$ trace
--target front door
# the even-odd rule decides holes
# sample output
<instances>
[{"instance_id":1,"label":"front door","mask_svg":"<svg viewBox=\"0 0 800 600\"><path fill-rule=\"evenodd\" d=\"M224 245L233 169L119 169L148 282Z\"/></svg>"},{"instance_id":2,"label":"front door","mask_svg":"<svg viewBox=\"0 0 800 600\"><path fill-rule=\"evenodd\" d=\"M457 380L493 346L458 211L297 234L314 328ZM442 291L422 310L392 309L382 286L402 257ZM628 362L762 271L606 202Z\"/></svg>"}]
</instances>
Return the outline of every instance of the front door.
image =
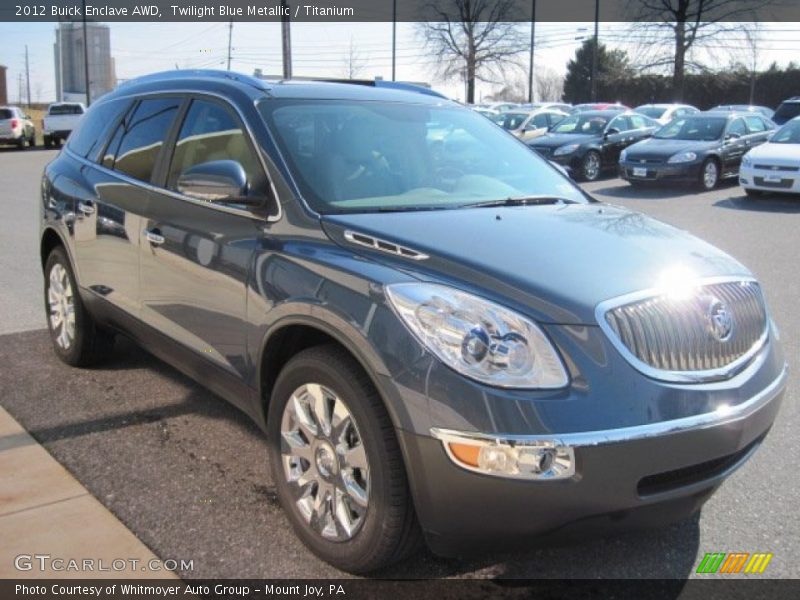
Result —
<instances>
[{"instance_id":1,"label":"front door","mask_svg":"<svg viewBox=\"0 0 800 600\"><path fill-rule=\"evenodd\" d=\"M249 194L266 198L267 179L251 141L238 116L231 107L218 100L197 97L192 99L179 130L171 159L159 185L165 189L162 193L155 192L142 224L140 282L143 320L189 350L239 379L247 377L245 320L248 277L255 250L265 234L266 209L249 209L243 205L217 204L190 197L180 192L178 182L180 175L192 167L216 160L234 160L241 164L248 176Z\"/></svg>"}]
</instances>

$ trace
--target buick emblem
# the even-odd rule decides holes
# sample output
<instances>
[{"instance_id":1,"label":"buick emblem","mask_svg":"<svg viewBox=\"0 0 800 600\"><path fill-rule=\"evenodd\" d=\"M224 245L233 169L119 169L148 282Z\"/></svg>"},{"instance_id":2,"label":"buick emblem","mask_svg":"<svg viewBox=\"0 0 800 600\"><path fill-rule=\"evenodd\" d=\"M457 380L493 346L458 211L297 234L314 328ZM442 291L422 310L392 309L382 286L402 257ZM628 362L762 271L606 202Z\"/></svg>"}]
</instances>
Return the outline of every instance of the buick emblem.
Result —
<instances>
[{"instance_id":1,"label":"buick emblem","mask_svg":"<svg viewBox=\"0 0 800 600\"><path fill-rule=\"evenodd\" d=\"M723 302L716 298L711 298L707 314L708 325L709 331L713 338L721 342L724 342L730 339L733 329L733 320L728 308Z\"/></svg>"}]
</instances>

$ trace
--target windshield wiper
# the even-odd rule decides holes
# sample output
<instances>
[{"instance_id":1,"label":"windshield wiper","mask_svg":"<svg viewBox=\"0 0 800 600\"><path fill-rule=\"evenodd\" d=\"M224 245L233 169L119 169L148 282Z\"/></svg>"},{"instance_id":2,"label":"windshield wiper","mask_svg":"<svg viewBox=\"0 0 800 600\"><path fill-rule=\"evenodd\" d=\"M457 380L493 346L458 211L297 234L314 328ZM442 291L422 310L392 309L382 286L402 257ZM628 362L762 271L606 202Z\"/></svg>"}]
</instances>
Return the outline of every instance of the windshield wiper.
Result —
<instances>
[{"instance_id":1,"label":"windshield wiper","mask_svg":"<svg viewBox=\"0 0 800 600\"><path fill-rule=\"evenodd\" d=\"M520 206L554 205L555 204L576 204L576 200L555 196L540 195L539 196L507 197L509 198L460 205L460 208L473 208L494 207L509 206L507 207Z\"/></svg>"}]
</instances>

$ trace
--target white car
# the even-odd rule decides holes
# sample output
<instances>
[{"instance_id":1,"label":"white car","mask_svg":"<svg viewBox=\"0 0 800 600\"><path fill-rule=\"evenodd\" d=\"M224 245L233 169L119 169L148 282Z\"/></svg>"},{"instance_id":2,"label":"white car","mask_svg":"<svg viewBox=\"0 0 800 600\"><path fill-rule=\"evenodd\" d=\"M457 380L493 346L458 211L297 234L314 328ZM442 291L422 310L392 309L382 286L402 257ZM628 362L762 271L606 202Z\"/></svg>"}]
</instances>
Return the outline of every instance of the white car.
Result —
<instances>
[{"instance_id":1,"label":"white car","mask_svg":"<svg viewBox=\"0 0 800 600\"><path fill-rule=\"evenodd\" d=\"M645 104L632 109L636 112L656 120L664 126L676 118L677 118L701 112L697 108L689 105L679 104Z\"/></svg>"},{"instance_id":2,"label":"white car","mask_svg":"<svg viewBox=\"0 0 800 600\"><path fill-rule=\"evenodd\" d=\"M33 147L35 144L35 128L33 123L29 116L24 113L19 107L11 106L0 106L0 144L15 144L19 149L24 149L26 144Z\"/></svg>"},{"instance_id":3,"label":"white car","mask_svg":"<svg viewBox=\"0 0 800 600\"><path fill-rule=\"evenodd\" d=\"M49 105L48 111L43 120L43 137L45 147L49 147L63 143L68 137L72 130L76 127L86 110L85 106L81 103L69 102L60 102Z\"/></svg>"},{"instance_id":4,"label":"white car","mask_svg":"<svg viewBox=\"0 0 800 600\"><path fill-rule=\"evenodd\" d=\"M752 196L767 192L800 193L800 116L787 123L775 132L769 141L751 150L743 157L739 174L739 182L747 195Z\"/></svg>"},{"instance_id":5,"label":"white car","mask_svg":"<svg viewBox=\"0 0 800 600\"><path fill-rule=\"evenodd\" d=\"M560 111L541 109L528 112L509 111L498 114L490 119L523 141L534 139L543 135L554 125L567 116L567 113Z\"/></svg>"}]
</instances>

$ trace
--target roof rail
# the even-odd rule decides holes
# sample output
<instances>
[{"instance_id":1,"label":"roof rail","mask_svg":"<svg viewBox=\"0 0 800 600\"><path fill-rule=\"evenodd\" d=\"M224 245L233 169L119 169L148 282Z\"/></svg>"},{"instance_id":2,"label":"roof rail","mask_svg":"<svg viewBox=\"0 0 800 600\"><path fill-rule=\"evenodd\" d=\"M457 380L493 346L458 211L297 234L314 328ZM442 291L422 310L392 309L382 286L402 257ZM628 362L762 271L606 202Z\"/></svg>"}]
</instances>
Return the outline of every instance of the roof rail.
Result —
<instances>
[{"instance_id":1,"label":"roof rail","mask_svg":"<svg viewBox=\"0 0 800 600\"><path fill-rule=\"evenodd\" d=\"M177 70L164 71L146 75L128 80L120 84L120 86L126 86L136 83L146 83L151 81L174 80L193 78L210 78L225 79L230 81L234 81L249 85L261 90L269 90L268 83L260 79L239 73L228 71L205 69L175 69Z\"/></svg>"},{"instance_id":2,"label":"roof rail","mask_svg":"<svg viewBox=\"0 0 800 600\"><path fill-rule=\"evenodd\" d=\"M447 100L450 99L446 96L433 90L425 85L417 83L390 81L379 79L354 79L338 78L316 77L294 77L288 80L277 76L261 75L260 78L257 74L256 78L261 81L281 82L292 81L337 83L342 84L357 85L388 89L394 89L423 94Z\"/></svg>"}]
</instances>

